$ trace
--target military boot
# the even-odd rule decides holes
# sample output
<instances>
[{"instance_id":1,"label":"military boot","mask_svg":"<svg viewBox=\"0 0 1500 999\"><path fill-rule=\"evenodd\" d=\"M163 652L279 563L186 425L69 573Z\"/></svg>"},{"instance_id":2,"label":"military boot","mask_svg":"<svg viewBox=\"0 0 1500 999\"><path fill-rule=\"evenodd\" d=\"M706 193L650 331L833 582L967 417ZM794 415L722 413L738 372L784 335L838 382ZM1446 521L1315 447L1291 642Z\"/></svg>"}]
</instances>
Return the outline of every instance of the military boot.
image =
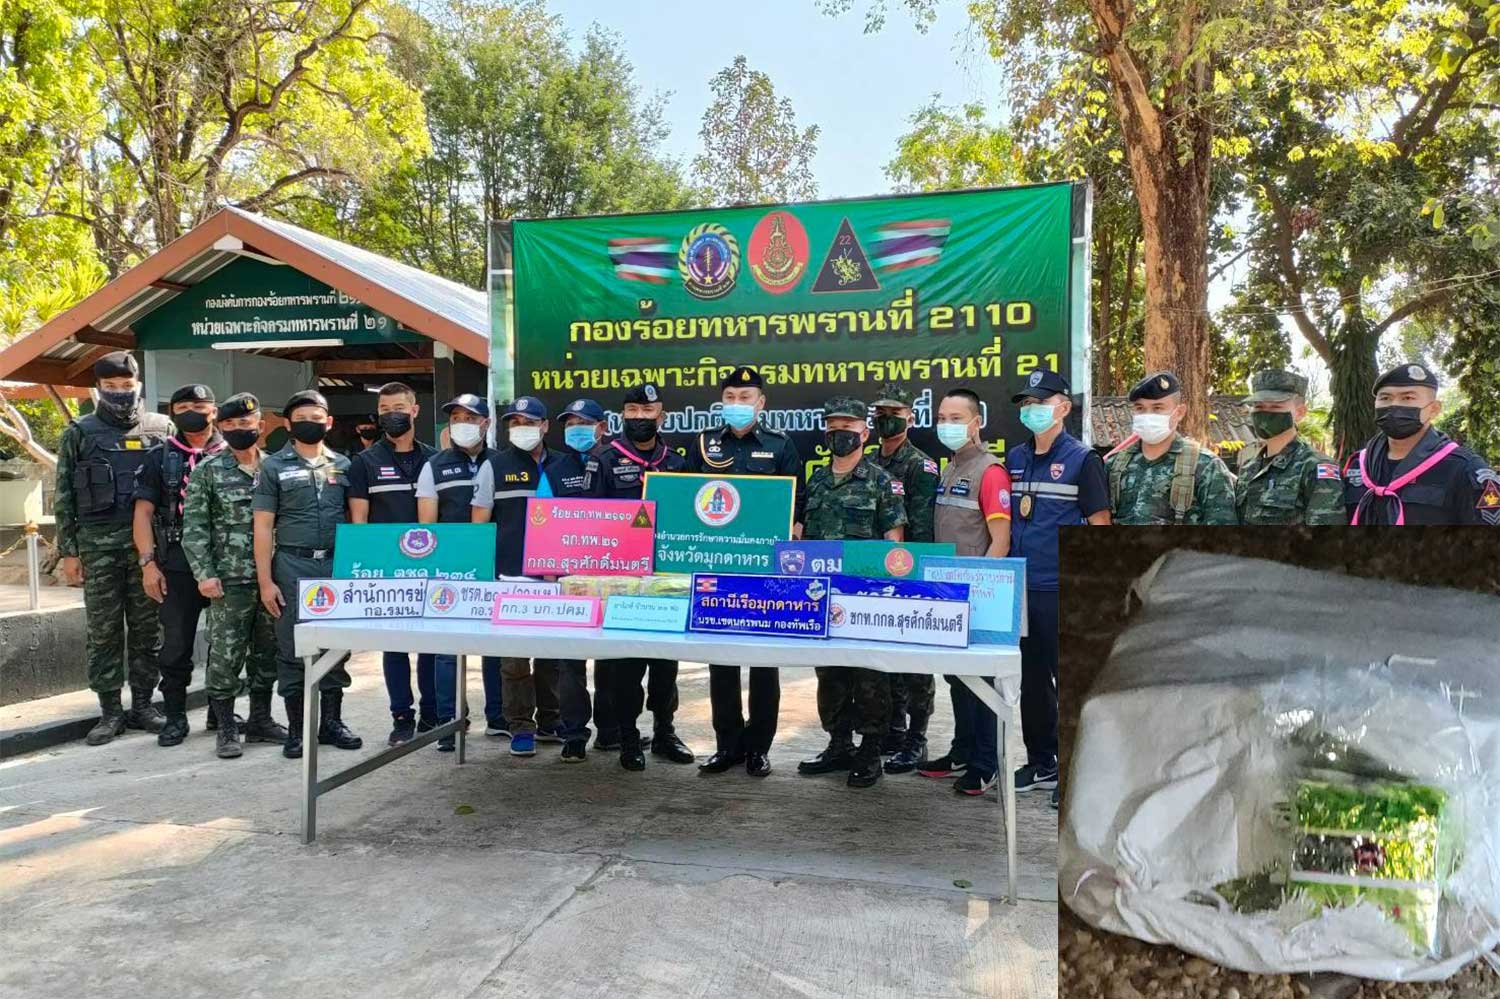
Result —
<instances>
[{"instance_id":1,"label":"military boot","mask_svg":"<svg viewBox=\"0 0 1500 999\"><path fill-rule=\"evenodd\" d=\"M287 717L287 732L282 751L284 757L291 759L300 758L303 754L303 710L304 702L301 696L283 698Z\"/></svg>"},{"instance_id":2,"label":"military boot","mask_svg":"<svg viewBox=\"0 0 1500 999\"><path fill-rule=\"evenodd\" d=\"M211 704L206 711L206 731L216 731L218 726L217 718ZM236 724L243 727L246 720L236 713L235 716Z\"/></svg>"},{"instance_id":3,"label":"military boot","mask_svg":"<svg viewBox=\"0 0 1500 999\"><path fill-rule=\"evenodd\" d=\"M852 763L846 783L850 788L867 788L877 783L883 773L881 754L882 736L865 735L857 752L853 757Z\"/></svg>"},{"instance_id":4,"label":"military boot","mask_svg":"<svg viewBox=\"0 0 1500 999\"><path fill-rule=\"evenodd\" d=\"M165 722L158 736L158 746L168 747L181 744L189 733L190 729L186 711L186 691L175 687L167 688L163 687Z\"/></svg>"},{"instance_id":5,"label":"military boot","mask_svg":"<svg viewBox=\"0 0 1500 999\"><path fill-rule=\"evenodd\" d=\"M808 775L818 775L849 770L853 764L854 745L850 733L836 732L831 735L829 744L822 752L810 759L799 762L798 767L799 774Z\"/></svg>"},{"instance_id":6,"label":"military boot","mask_svg":"<svg viewBox=\"0 0 1500 999\"><path fill-rule=\"evenodd\" d=\"M249 716L243 727L246 742L258 742L279 743L284 742L287 736L287 729L276 722L271 712L272 691L267 690L259 692L251 691Z\"/></svg>"},{"instance_id":7,"label":"military boot","mask_svg":"<svg viewBox=\"0 0 1500 999\"><path fill-rule=\"evenodd\" d=\"M123 733L126 727L126 714L121 702L121 695L119 689L111 692L101 692L97 694L101 710L101 719L86 734L85 740L88 745L95 746L106 744Z\"/></svg>"},{"instance_id":8,"label":"military boot","mask_svg":"<svg viewBox=\"0 0 1500 999\"><path fill-rule=\"evenodd\" d=\"M242 748L240 744L238 727L233 709L233 701L229 699L219 699L211 702L219 723L216 732L216 755L222 759L239 758L242 754Z\"/></svg>"},{"instance_id":9,"label":"military boot","mask_svg":"<svg viewBox=\"0 0 1500 999\"><path fill-rule=\"evenodd\" d=\"M165 724L165 718L152 702L153 689L148 687L131 686L132 706L125 716L125 723L127 728L159 733Z\"/></svg>"},{"instance_id":10,"label":"military boot","mask_svg":"<svg viewBox=\"0 0 1500 999\"><path fill-rule=\"evenodd\" d=\"M362 739L353 733L344 723L341 717L341 708L343 692L340 688L323 692L322 698L318 741L320 745L332 745L339 749L354 750L362 747Z\"/></svg>"}]
</instances>

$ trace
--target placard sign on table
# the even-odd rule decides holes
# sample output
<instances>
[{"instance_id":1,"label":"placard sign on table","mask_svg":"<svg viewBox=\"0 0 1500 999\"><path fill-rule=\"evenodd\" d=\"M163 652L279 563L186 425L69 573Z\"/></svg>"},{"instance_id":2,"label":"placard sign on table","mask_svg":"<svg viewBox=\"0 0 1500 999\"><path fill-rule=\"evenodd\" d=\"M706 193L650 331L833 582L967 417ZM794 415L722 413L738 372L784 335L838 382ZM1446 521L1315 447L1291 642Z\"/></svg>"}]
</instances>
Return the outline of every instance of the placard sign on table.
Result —
<instances>
[{"instance_id":1,"label":"placard sign on table","mask_svg":"<svg viewBox=\"0 0 1500 999\"><path fill-rule=\"evenodd\" d=\"M427 581L426 606L425 617L439 619L491 620L495 599L502 595L558 595L561 588L559 583L519 577L504 577L492 582L475 582L435 579Z\"/></svg>"},{"instance_id":2,"label":"placard sign on table","mask_svg":"<svg viewBox=\"0 0 1500 999\"><path fill-rule=\"evenodd\" d=\"M936 582L914 579L899 579L835 574L830 577L831 590L836 594L967 601L970 595L968 583Z\"/></svg>"},{"instance_id":3,"label":"placard sign on table","mask_svg":"<svg viewBox=\"0 0 1500 999\"><path fill-rule=\"evenodd\" d=\"M785 636L807 638L827 638L830 582L827 577L723 574L694 574L689 631L698 632Z\"/></svg>"},{"instance_id":4,"label":"placard sign on table","mask_svg":"<svg viewBox=\"0 0 1500 999\"><path fill-rule=\"evenodd\" d=\"M419 618L423 616L426 592L426 581L421 579L394 580L370 579L305 579L299 582L297 614L299 621L401 618Z\"/></svg>"},{"instance_id":5,"label":"placard sign on table","mask_svg":"<svg viewBox=\"0 0 1500 999\"><path fill-rule=\"evenodd\" d=\"M570 498L540 498L527 501L523 561L524 574L552 576L578 574L639 576L652 573L655 502L635 500Z\"/></svg>"},{"instance_id":6,"label":"placard sign on table","mask_svg":"<svg viewBox=\"0 0 1500 999\"><path fill-rule=\"evenodd\" d=\"M787 541L774 544L776 572L783 575L830 575L842 572L843 549L844 541Z\"/></svg>"},{"instance_id":7,"label":"placard sign on table","mask_svg":"<svg viewBox=\"0 0 1500 999\"><path fill-rule=\"evenodd\" d=\"M603 627L607 630L628 630L675 633L685 632L691 603L687 598L643 595L618 594L611 597L605 605Z\"/></svg>"},{"instance_id":8,"label":"placard sign on table","mask_svg":"<svg viewBox=\"0 0 1500 999\"><path fill-rule=\"evenodd\" d=\"M836 593L830 598L829 637L959 648L968 648L970 606L967 600L948 600L892 596L873 596Z\"/></svg>"},{"instance_id":9,"label":"placard sign on table","mask_svg":"<svg viewBox=\"0 0 1500 999\"><path fill-rule=\"evenodd\" d=\"M920 578L917 572L918 560L925 556L953 557L957 548L951 543L918 543L875 541L847 541L843 543L843 559L839 572L852 576L904 578Z\"/></svg>"},{"instance_id":10,"label":"placard sign on table","mask_svg":"<svg viewBox=\"0 0 1500 999\"><path fill-rule=\"evenodd\" d=\"M341 579L399 578L439 578L486 581L495 579L496 524L339 524L336 530L332 576Z\"/></svg>"},{"instance_id":11,"label":"placard sign on table","mask_svg":"<svg viewBox=\"0 0 1500 999\"><path fill-rule=\"evenodd\" d=\"M791 477L648 472L645 477L644 498L656 503L655 570L659 573L721 571L756 574L775 572L773 544L791 539L795 482Z\"/></svg>"},{"instance_id":12,"label":"placard sign on table","mask_svg":"<svg viewBox=\"0 0 1500 999\"><path fill-rule=\"evenodd\" d=\"M968 584L971 613L969 638L972 644L1017 645L1023 629L1023 601L1025 585L1025 559L1016 558L955 557L927 557L920 559L919 568L922 580Z\"/></svg>"},{"instance_id":13,"label":"placard sign on table","mask_svg":"<svg viewBox=\"0 0 1500 999\"><path fill-rule=\"evenodd\" d=\"M594 628L599 626L602 612L599 598L572 596L542 596L523 594L503 594L495 598L491 619L492 624L501 625Z\"/></svg>"}]
</instances>

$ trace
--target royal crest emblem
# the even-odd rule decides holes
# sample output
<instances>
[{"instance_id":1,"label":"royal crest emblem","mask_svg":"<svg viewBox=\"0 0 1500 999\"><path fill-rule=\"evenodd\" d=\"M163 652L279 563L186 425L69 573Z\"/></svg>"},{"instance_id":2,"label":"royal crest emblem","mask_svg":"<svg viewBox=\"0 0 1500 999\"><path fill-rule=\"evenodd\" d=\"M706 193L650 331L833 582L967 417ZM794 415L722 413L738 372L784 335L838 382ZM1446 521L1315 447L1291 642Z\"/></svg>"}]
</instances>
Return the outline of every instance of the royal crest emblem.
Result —
<instances>
[{"instance_id":1,"label":"royal crest emblem","mask_svg":"<svg viewBox=\"0 0 1500 999\"><path fill-rule=\"evenodd\" d=\"M759 221L752 232L748 249L748 260L752 276L763 289L772 294L780 294L790 291L806 273L809 260L809 244L805 229L795 217L786 211L776 211L768 214Z\"/></svg>"},{"instance_id":2,"label":"royal crest emblem","mask_svg":"<svg viewBox=\"0 0 1500 999\"><path fill-rule=\"evenodd\" d=\"M915 567L915 561L909 550L902 548L893 548L886 555L884 561L884 567L891 576L901 578L910 574Z\"/></svg>"},{"instance_id":3,"label":"royal crest emblem","mask_svg":"<svg viewBox=\"0 0 1500 999\"><path fill-rule=\"evenodd\" d=\"M706 223L692 228L683 239L678 252L678 269L687 291L698 299L717 299L728 293L734 286L740 265L740 252L737 240L724 226L714 223Z\"/></svg>"}]
</instances>

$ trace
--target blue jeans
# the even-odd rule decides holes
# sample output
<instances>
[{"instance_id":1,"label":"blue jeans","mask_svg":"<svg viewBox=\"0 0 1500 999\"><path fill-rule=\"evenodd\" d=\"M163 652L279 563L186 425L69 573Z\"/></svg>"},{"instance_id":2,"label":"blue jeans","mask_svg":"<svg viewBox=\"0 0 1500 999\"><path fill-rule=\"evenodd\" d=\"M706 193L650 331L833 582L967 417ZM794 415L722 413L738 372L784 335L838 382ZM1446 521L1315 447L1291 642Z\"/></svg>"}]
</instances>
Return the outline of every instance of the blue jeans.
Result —
<instances>
[{"instance_id":1,"label":"blue jeans","mask_svg":"<svg viewBox=\"0 0 1500 999\"><path fill-rule=\"evenodd\" d=\"M993 776L998 771L997 720L995 715L959 677L948 676L954 719L954 736L949 755L956 762L962 762L972 768ZM993 686L993 680L984 680L988 684Z\"/></svg>"},{"instance_id":2,"label":"blue jeans","mask_svg":"<svg viewBox=\"0 0 1500 999\"><path fill-rule=\"evenodd\" d=\"M383 657L383 672L393 717L409 716L413 708L413 696L411 684L411 667L409 654L400 652L384 652ZM430 654L418 654L416 666L420 716L424 719L434 719L437 709L435 683L434 656Z\"/></svg>"},{"instance_id":3,"label":"blue jeans","mask_svg":"<svg viewBox=\"0 0 1500 999\"><path fill-rule=\"evenodd\" d=\"M440 722L453 720L456 711L457 693L457 656L434 655L437 716ZM486 722L491 725L503 725L504 719L501 700L500 661L498 657L483 657L482 676L485 700L484 709Z\"/></svg>"}]
</instances>

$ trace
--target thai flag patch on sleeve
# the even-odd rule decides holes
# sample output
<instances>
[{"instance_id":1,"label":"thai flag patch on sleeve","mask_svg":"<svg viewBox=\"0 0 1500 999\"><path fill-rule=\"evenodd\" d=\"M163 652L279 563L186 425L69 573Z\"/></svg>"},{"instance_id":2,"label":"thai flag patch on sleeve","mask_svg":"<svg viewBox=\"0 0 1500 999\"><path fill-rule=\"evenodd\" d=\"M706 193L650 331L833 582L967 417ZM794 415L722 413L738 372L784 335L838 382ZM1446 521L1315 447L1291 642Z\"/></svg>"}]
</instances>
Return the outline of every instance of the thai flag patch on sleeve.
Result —
<instances>
[{"instance_id":1,"label":"thai flag patch on sleeve","mask_svg":"<svg viewBox=\"0 0 1500 999\"><path fill-rule=\"evenodd\" d=\"M904 495L904 483L900 480L892 479L891 490L894 495L900 496Z\"/></svg>"},{"instance_id":2,"label":"thai flag patch on sleeve","mask_svg":"<svg viewBox=\"0 0 1500 999\"><path fill-rule=\"evenodd\" d=\"M1316 477L1320 480L1336 480L1341 477L1337 465L1332 463L1318 463L1316 467Z\"/></svg>"}]
</instances>

